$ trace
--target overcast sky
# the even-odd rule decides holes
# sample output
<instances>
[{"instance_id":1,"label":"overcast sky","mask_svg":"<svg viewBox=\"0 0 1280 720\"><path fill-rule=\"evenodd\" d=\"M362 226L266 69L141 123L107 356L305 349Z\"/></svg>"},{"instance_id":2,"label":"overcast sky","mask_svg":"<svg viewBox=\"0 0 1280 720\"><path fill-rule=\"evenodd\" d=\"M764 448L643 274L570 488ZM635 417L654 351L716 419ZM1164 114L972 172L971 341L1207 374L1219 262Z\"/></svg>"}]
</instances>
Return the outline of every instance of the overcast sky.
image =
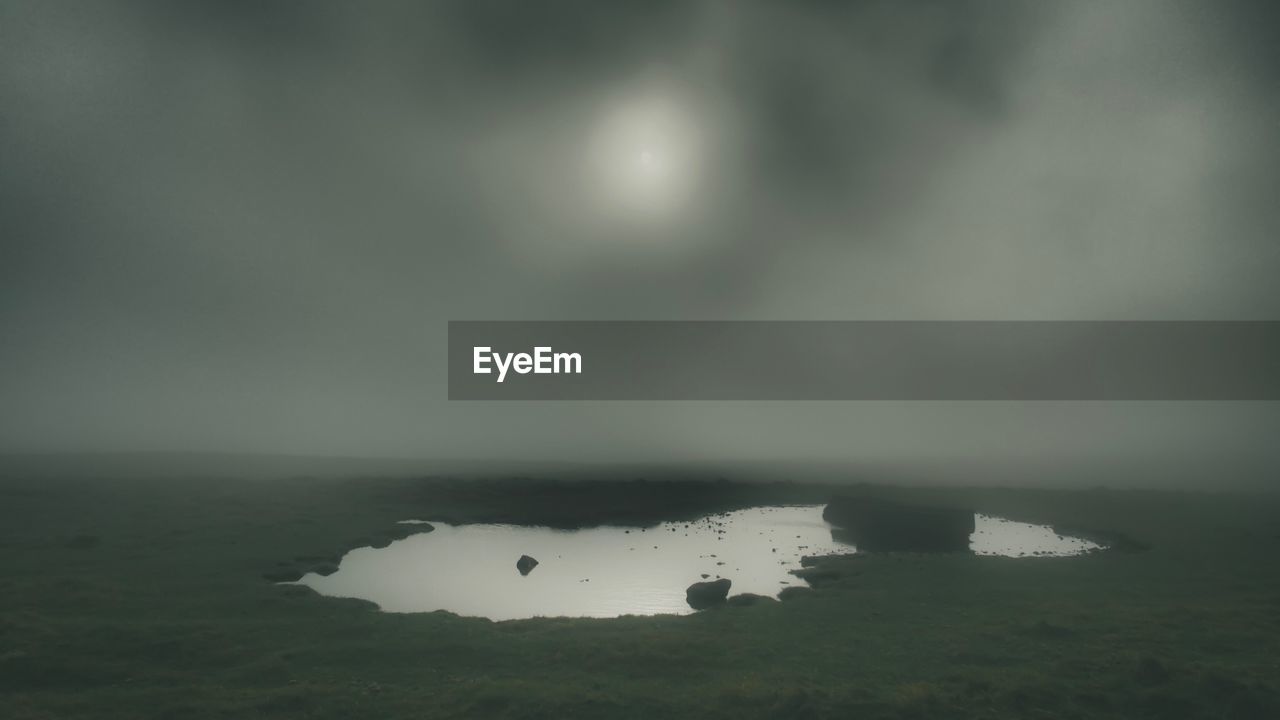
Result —
<instances>
[{"instance_id":1,"label":"overcast sky","mask_svg":"<svg viewBox=\"0 0 1280 720\"><path fill-rule=\"evenodd\" d=\"M0 1L0 450L185 450L552 459L817 458L885 462L919 458L1195 455L1206 461L1267 455L1280 413L1264 404L945 404L449 403L445 400L444 325L450 319L1280 319L1280 59L1273 33L1280 16L1268 2L585 2L328 3Z\"/></svg>"}]
</instances>

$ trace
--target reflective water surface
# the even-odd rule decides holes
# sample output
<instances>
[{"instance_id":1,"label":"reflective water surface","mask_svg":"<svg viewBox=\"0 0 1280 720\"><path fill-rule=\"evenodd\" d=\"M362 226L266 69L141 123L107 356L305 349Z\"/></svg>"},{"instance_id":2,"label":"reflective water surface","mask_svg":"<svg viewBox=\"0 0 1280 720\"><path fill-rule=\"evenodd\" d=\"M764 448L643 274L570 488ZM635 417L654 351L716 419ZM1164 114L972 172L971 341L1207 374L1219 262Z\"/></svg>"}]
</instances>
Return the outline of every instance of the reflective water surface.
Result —
<instances>
[{"instance_id":1,"label":"reflective water surface","mask_svg":"<svg viewBox=\"0 0 1280 720\"><path fill-rule=\"evenodd\" d=\"M1058 534L1048 526L1024 523L978 514L976 518L976 528L970 539L970 548L975 554L1017 557L1035 556L1044 557L1060 557L1076 555L1102 549L1100 544L1087 540Z\"/></svg>"},{"instance_id":2,"label":"reflective water surface","mask_svg":"<svg viewBox=\"0 0 1280 720\"><path fill-rule=\"evenodd\" d=\"M338 572L326 577L310 574L299 581L326 595L367 599L392 612L448 611L500 620L542 616L599 617L691 613L684 592L691 583L721 577L732 579L731 594L748 593L775 596L785 587L806 584L788 572L799 568L803 556L856 552L854 546L831 539L831 527L822 518L822 505L751 508L643 529L608 526L570 531L515 525L451 525L433 522L435 531L408 537L382 549L362 548L351 551L341 561ZM1059 536L1048 528L979 515L971 546L978 554L1021 555L1073 555L1099 547L1087 541ZM527 553L540 563L525 577L516 568L516 560Z\"/></svg>"}]
</instances>

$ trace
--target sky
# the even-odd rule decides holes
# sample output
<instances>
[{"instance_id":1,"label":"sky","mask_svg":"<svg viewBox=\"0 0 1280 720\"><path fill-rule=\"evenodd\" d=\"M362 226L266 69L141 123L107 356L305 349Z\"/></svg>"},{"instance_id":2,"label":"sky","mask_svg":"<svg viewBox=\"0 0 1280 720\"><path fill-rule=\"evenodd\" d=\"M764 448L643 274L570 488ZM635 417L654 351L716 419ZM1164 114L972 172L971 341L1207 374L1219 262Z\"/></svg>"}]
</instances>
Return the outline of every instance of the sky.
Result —
<instances>
[{"instance_id":1,"label":"sky","mask_svg":"<svg viewBox=\"0 0 1280 720\"><path fill-rule=\"evenodd\" d=\"M1280 60L1270 32L1280 15L1268 2L941 2L507 2L365 3L0 1L0 451L212 451L371 456L583 460L844 460L885 467L964 460L1105 463L1156 458L1201 478L1208 468L1280 467L1272 442L1280 412L1264 403L448 403L444 341L447 320L808 319L1279 319Z\"/></svg>"}]
</instances>

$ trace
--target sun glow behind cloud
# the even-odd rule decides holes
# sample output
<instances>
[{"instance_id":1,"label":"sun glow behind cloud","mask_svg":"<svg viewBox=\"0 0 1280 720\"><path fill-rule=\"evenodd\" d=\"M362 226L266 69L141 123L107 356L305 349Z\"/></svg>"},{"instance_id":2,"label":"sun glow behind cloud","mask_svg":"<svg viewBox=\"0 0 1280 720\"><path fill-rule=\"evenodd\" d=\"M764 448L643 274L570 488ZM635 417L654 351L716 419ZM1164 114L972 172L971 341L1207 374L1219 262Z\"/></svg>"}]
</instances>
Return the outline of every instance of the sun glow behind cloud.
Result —
<instances>
[{"instance_id":1,"label":"sun glow behind cloud","mask_svg":"<svg viewBox=\"0 0 1280 720\"><path fill-rule=\"evenodd\" d=\"M706 145L694 108L675 93L650 90L610 102L600 112L585 149L586 183L598 212L621 223L663 223L678 220L696 200L704 169Z\"/></svg>"},{"instance_id":2,"label":"sun glow behind cloud","mask_svg":"<svg viewBox=\"0 0 1280 720\"><path fill-rule=\"evenodd\" d=\"M724 198L732 196L733 168L741 162L737 118L731 103L696 84L664 74L645 74L611 83L608 88L565 95L521 114L477 128L469 147L468 166L479 192L477 201L497 210L488 219L507 252L522 270L555 272L592 271L617 263L672 264L704 251L725 236L718 230Z\"/></svg>"}]
</instances>

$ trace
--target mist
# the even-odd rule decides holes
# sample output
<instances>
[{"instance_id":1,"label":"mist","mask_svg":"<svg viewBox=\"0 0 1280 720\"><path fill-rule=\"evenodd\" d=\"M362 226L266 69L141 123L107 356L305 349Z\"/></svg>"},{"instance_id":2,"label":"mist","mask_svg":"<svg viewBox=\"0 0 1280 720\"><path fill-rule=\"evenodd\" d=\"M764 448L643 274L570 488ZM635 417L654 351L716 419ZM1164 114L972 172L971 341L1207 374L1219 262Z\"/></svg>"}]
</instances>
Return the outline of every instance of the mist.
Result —
<instances>
[{"instance_id":1,"label":"mist","mask_svg":"<svg viewBox=\"0 0 1280 720\"><path fill-rule=\"evenodd\" d=\"M1101 466L1116 484L1274 484L1276 408L1271 403L569 403L465 403L446 400L445 342L448 319L843 319L1214 320L1278 318L1280 146L1273 141L1280 108L1270 5L1232 2L884 3L380 3L376 4L4 2L0 19L0 452L198 452L639 463L806 461L940 480L1097 484Z\"/></svg>"}]
</instances>

